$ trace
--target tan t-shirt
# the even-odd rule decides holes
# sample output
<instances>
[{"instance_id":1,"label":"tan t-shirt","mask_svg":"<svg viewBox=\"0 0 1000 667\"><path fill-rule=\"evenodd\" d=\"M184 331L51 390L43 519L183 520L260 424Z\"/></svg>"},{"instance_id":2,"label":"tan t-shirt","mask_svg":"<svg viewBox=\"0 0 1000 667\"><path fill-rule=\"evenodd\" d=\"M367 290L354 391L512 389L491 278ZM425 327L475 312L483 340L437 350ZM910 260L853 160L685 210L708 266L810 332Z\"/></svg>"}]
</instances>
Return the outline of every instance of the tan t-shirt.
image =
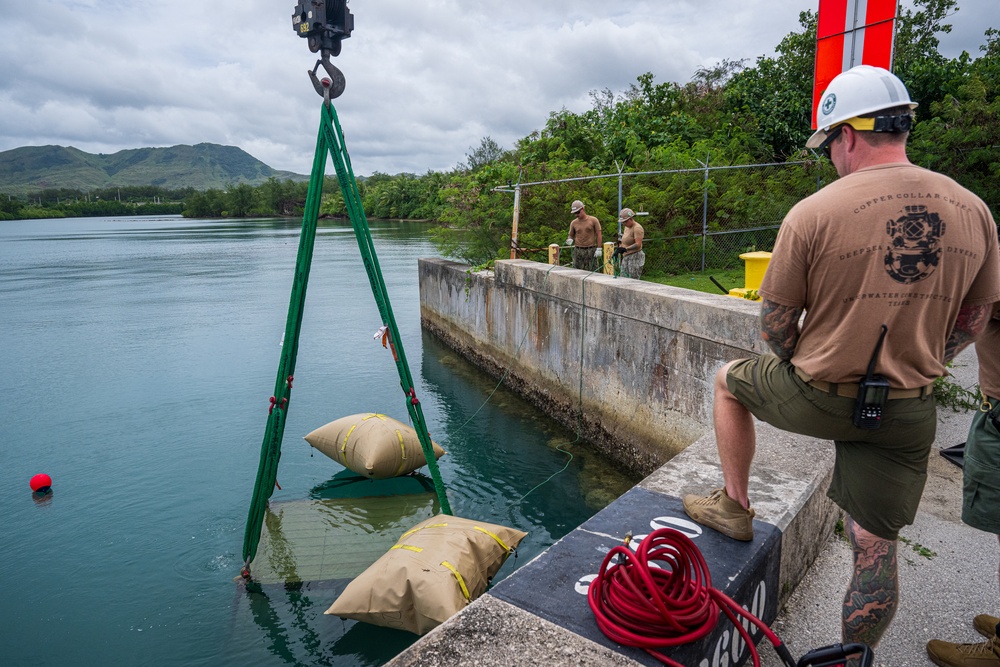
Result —
<instances>
[{"instance_id":1,"label":"tan t-shirt","mask_svg":"<svg viewBox=\"0 0 1000 667\"><path fill-rule=\"evenodd\" d=\"M577 218L571 222L570 228L568 236L573 239L576 247L586 248L595 247L601 244L600 231L600 222L595 216L585 215L583 219Z\"/></svg>"},{"instance_id":2,"label":"tan t-shirt","mask_svg":"<svg viewBox=\"0 0 1000 667\"><path fill-rule=\"evenodd\" d=\"M631 227L625 227L622 235L621 246L626 248L633 244L642 242L644 237L644 232L643 228L639 223L635 222ZM634 254L641 251L641 247L633 251L629 251L624 254Z\"/></svg>"},{"instance_id":3,"label":"tan t-shirt","mask_svg":"<svg viewBox=\"0 0 1000 667\"><path fill-rule=\"evenodd\" d=\"M1000 303L993 312L993 318L988 323L984 332L976 341L975 345L979 366L979 383L982 392L989 397L1000 400Z\"/></svg>"},{"instance_id":4,"label":"tan t-shirt","mask_svg":"<svg viewBox=\"0 0 1000 667\"><path fill-rule=\"evenodd\" d=\"M866 168L845 176L794 206L784 220L759 292L763 297L780 305L805 308L806 314L792 363L816 379L832 382L857 382L865 373L883 323L889 330L876 369L896 388L924 387L945 372L943 361L946 342L962 305L982 305L1000 301L1000 259L996 226L986 205L975 195L947 177L912 165L892 164Z\"/></svg>"}]
</instances>

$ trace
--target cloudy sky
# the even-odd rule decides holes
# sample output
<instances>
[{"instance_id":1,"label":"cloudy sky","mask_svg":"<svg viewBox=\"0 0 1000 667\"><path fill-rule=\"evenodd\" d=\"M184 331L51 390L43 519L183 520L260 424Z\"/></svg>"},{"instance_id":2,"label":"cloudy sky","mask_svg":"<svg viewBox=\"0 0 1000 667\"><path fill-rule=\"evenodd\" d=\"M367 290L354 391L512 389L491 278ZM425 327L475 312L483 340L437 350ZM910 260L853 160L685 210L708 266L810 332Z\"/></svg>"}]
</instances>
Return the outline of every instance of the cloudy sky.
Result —
<instances>
[{"instance_id":1,"label":"cloudy sky","mask_svg":"<svg viewBox=\"0 0 1000 667\"><path fill-rule=\"evenodd\" d=\"M487 134L506 148L544 124L550 112L564 107L577 113L589 109L591 90L623 91L643 72L653 72L656 81L688 82L697 69L723 60L768 56L784 35L798 28L799 11L816 9L819 0L502 0L352 0L356 29L333 62L346 74L346 92L335 102L356 174L440 171L455 167ZM292 29L291 16L297 0L168 0L154 3L135 0L0 0L0 151L27 145L57 144L97 153L132 148L207 142L238 146L276 169L309 173L321 101L306 75L317 59ZM951 19L955 31L941 40L945 55L978 54L986 27L1000 27L1000 0L959 0L960 11Z\"/></svg>"}]
</instances>

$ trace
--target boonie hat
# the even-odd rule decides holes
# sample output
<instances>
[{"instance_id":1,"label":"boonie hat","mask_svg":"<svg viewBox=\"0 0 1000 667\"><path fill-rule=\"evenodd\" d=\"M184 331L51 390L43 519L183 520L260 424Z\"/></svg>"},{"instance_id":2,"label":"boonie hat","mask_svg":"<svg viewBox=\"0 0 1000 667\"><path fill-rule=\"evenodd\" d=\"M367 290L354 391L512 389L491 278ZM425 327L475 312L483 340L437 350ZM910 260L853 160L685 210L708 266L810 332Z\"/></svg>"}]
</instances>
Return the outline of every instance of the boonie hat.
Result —
<instances>
[{"instance_id":1,"label":"boonie hat","mask_svg":"<svg viewBox=\"0 0 1000 667\"><path fill-rule=\"evenodd\" d=\"M630 208L625 208L621 210L618 219L618 223L623 223L629 219L634 218L635 214Z\"/></svg>"},{"instance_id":2,"label":"boonie hat","mask_svg":"<svg viewBox=\"0 0 1000 667\"><path fill-rule=\"evenodd\" d=\"M847 123L858 130L877 131L899 131L909 128L908 124L904 129L887 117L880 122L872 118L861 119L857 117L886 109L905 105L913 109L919 105L911 101L907 90L901 80L886 69L865 65L859 65L843 72L833 79L822 95L817 115L817 130L806 142L807 148L818 148L826 139L831 129L838 125Z\"/></svg>"},{"instance_id":3,"label":"boonie hat","mask_svg":"<svg viewBox=\"0 0 1000 667\"><path fill-rule=\"evenodd\" d=\"M571 205L571 213L576 213L583 209L584 205L582 201L578 200L574 200Z\"/></svg>"}]
</instances>

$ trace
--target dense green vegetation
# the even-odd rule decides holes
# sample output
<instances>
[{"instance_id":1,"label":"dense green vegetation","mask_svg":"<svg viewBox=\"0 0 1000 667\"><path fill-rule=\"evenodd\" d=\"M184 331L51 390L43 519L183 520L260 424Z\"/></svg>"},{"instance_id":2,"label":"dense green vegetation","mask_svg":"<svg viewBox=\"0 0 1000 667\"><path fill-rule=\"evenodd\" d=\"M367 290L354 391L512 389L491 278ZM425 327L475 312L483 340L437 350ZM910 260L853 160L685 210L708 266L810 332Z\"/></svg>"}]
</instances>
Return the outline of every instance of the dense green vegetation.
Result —
<instances>
[{"instance_id":1,"label":"dense green vegetation","mask_svg":"<svg viewBox=\"0 0 1000 667\"><path fill-rule=\"evenodd\" d=\"M257 188L246 184L230 185L225 188L193 193L185 199L184 214L191 217L296 216L302 214L309 183L271 178ZM448 186L450 175L438 172L429 172L421 177L406 173L393 176L377 173L357 181L367 217L375 218L414 219L431 219L436 217L444 207L439 194ZM324 179L321 215L346 218L347 210L336 178L332 174Z\"/></svg>"}]
</instances>

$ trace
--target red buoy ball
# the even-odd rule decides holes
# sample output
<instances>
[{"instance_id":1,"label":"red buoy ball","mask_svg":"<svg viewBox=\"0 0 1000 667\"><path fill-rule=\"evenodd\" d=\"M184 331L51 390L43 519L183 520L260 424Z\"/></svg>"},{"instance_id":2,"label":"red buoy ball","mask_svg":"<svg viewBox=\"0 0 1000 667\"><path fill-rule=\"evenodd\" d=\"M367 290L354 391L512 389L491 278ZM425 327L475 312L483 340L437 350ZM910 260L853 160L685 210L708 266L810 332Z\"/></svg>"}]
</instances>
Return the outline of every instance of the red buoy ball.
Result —
<instances>
[{"instance_id":1,"label":"red buoy ball","mask_svg":"<svg viewBox=\"0 0 1000 667\"><path fill-rule=\"evenodd\" d=\"M46 474L37 474L30 479L30 488L35 492L45 492L49 490L52 484L52 481L50 476Z\"/></svg>"}]
</instances>

